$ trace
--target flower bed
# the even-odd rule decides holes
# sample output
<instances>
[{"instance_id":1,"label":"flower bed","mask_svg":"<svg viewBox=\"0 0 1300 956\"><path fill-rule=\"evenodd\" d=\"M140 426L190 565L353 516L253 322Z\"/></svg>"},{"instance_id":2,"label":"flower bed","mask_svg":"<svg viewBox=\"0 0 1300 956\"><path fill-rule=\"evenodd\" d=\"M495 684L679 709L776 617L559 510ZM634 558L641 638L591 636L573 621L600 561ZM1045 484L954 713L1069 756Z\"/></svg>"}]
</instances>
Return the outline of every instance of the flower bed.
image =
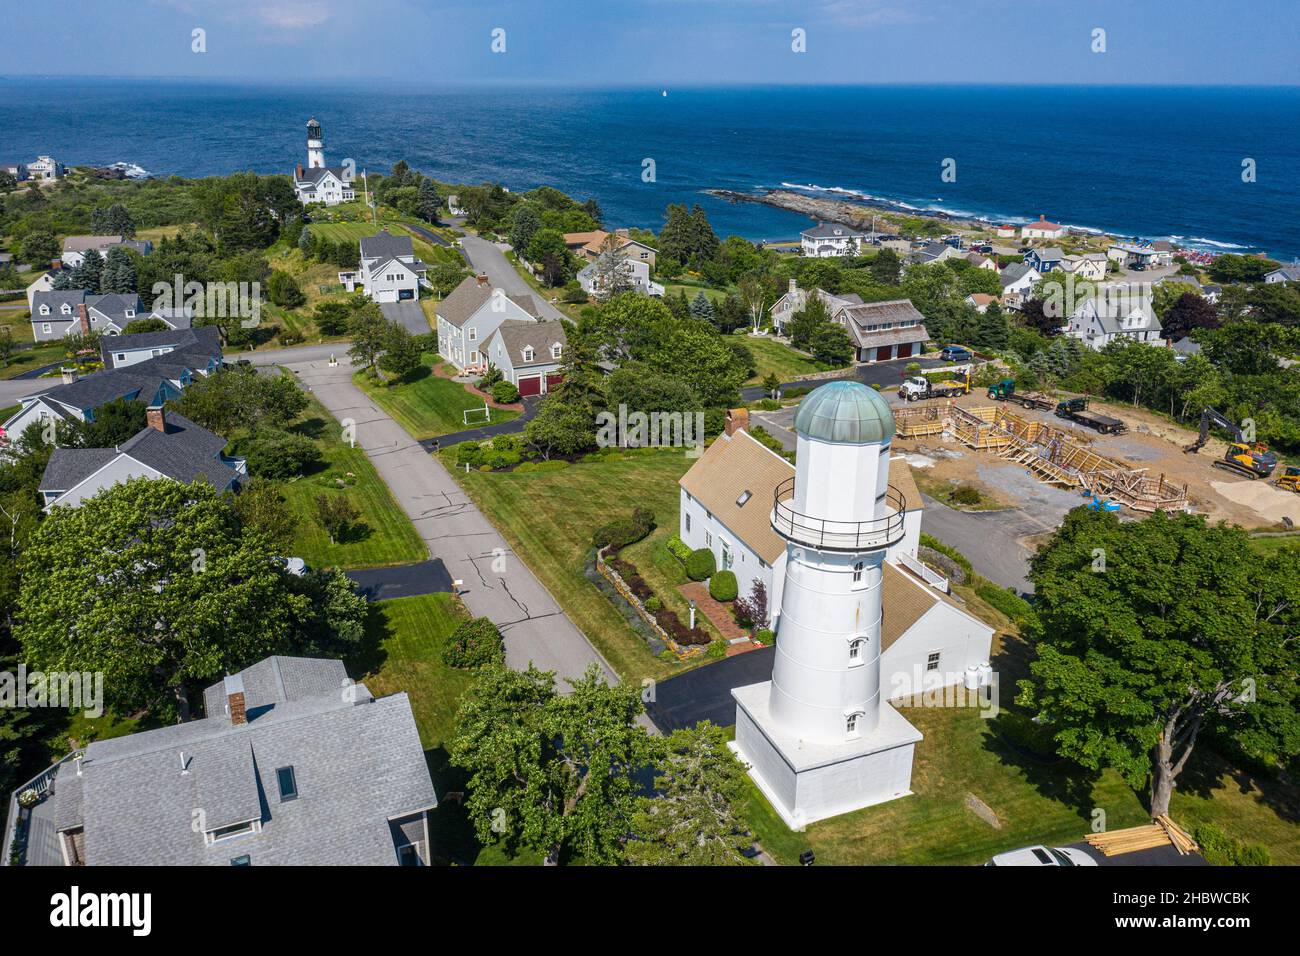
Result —
<instances>
[{"instance_id":1,"label":"flower bed","mask_svg":"<svg viewBox=\"0 0 1300 956\"><path fill-rule=\"evenodd\" d=\"M606 557L607 548L600 548L596 555L596 565L599 572L634 609L645 622L665 643L679 659L689 659L700 655L711 642L710 636L702 628L689 628L673 610L664 606L632 563L616 556ZM653 612L647 608L647 603L653 600L659 604Z\"/></svg>"}]
</instances>

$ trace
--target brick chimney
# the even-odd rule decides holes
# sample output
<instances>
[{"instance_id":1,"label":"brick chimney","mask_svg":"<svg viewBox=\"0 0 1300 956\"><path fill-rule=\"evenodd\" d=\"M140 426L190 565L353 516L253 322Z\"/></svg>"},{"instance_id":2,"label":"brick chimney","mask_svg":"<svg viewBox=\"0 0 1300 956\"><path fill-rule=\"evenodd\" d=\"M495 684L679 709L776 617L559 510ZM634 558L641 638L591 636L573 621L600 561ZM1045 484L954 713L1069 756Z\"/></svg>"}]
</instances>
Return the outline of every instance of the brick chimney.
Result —
<instances>
[{"instance_id":1,"label":"brick chimney","mask_svg":"<svg viewBox=\"0 0 1300 956\"><path fill-rule=\"evenodd\" d=\"M303 167L301 163L298 163L296 169L296 178L301 181L303 178Z\"/></svg>"},{"instance_id":2,"label":"brick chimney","mask_svg":"<svg viewBox=\"0 0 1300 956\"><path fill-rule=\"evenodd\" d=\"M166 422L164 410L162 406L151 406L146 409L146 421L147 427L163 432L166 432Z\"/></svg>"},{"instance_id":3,"label":"brick chimney","mask_svg":"<svg viewBox=\"0 0 1300 956\"><path fill-rule=\"evenodd\" d=\"M66 385L75 383L79 377L78 370L74 367L65 367L60 369L62 384Z\"/></svg>"},{"instance_id":4,"label":"brick chimney","mask_svg":"<svg viewBox=\"0 0 1300 956\"><path fill-rule=\"evenodd\" d=\"M788 294L793 295L797 290L797 279L791 278L789 281L788 290Z\"/></svg>"},{"instance_id":5,"label":"brick chimney","mask_svg":"<svg viewBox=\"0 0 1300 956\"><path fill-rule=\"evenodd\" d=\"M747 430L749 419L748 409L743 408L728 410L725 420L725 435L732 436L738 431L743 430Z\"/></svg>"},{"instance_id":6,"label":"brick chimney","mask_svg":"<svg viewBox=\"0 0 1300 956\"><path fill-rule=\"evenodd\" d=\"M242 725L247 723L246 704L244 689L241 675L227 675L224 679L224 689L227 699L227 709L232 725Z\"/></svg>"},{"instance_id":7,"label":"brick chimney","mask_svg":"<svg viewBox=\"0 0 1300 956\"><path fill-rule=\"evenodd\" d=\"M91 331L90 322L88 314L88 309L85 303L78 304L78 311L79 323L82 335L89 336Z\"/></svg>"}]
</instances>

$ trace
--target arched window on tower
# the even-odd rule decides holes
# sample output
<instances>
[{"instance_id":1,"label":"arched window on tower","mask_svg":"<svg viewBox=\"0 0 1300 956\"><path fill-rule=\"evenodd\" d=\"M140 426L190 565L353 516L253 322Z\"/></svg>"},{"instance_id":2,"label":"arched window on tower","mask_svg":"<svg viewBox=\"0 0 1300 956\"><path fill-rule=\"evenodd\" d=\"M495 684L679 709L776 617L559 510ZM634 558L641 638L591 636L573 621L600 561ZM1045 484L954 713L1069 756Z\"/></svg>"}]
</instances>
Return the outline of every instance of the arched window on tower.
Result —
<instances>
[{"instance_id":1,"label":"arched window on tower","mask_svg":"<svg viewBox=\"0 0 1300 956\"><path fill-rule=\"evenodd\" d=\"M864 561L858 561L853 564L852 579L852 585L854 589L863 588L865 575L864 573L865 565Z\"/></svg>"},{"instance_id":2,"label":"arched window on tower","mask_svg":"<svg viewBox=\"0 0 1300 956\"><path fill-rule=\"evenodd\" d=\"M865 663L866 639L862 637L856 637L850 640L848 652L848 656L850 665L860 665Z\"/></svg>"},{"instance_id":3,"label":"arched window on tower","mask_svg":"<svg viewBox=\"0 0 1300 956\"><path fill-rule=\"evenodd\" d=\"M855 712L846 715L846 734L851 737L856 737L859 733L859 719L863 716L862 712Z\"/></svg>"}]
</instances>

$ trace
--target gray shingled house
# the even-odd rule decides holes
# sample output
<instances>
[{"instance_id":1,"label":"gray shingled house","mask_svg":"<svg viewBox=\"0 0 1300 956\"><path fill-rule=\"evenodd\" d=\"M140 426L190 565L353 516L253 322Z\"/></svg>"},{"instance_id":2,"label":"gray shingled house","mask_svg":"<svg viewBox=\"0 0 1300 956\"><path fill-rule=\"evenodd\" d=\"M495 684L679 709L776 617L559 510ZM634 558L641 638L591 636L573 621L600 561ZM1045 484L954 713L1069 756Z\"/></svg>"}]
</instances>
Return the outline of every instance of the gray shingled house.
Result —
<instances>
[{"instance_id":1,"label":"gray shingled house","mask_svg":"<svg viewBox=\"0 0 1300 956\"><path fill-rule=\"evenodd\" d=\"M11 822L22 791L37 791L38 801L26 811L19 855L25 865L374 865L427 865L430 859L428 814L438 804L409 702L404 692L376 699L364 685L351 683L341 661L272 656L206 689L204 719L89 744L19 789L10 802ZM15 832L11 827L5 838L3 862L8 863Z\"/></svg>"}]
</instances>

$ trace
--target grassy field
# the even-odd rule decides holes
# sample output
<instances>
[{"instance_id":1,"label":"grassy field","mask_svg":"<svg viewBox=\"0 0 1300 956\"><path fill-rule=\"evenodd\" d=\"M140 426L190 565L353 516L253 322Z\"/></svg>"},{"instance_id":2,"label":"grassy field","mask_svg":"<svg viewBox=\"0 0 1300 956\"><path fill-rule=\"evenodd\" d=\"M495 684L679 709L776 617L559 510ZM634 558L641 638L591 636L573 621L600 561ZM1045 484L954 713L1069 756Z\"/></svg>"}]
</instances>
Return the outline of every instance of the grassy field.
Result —
<instances>
[{"instance_id":1,"label":"grassy field","mask_svg":"<svg viewBox=\"0 0 1300 956\"><path fill-rule=\"evenodd\" d=\"M473 672L445 666L441 657L452 631L467 615L459 600L449 594L434 594L372 603L364 648L348 664L348 673L380 697L404 691L408 696L435 789L443 803L430 816L431 840L437 860L477 865L539 865L539 856L525 853L516 858L507 857L499 847L480 844L461 804L446 800L448 792L464 789L464 774L449 763L446 745L455 730L455 715L461 699L472 683Z\"/></svg>"},{"instance_id":2,"label":"grassy field","mask_svg":"<svg viewBox=\"0 0 1300 956\"><path fill-rule=\"evenodd\" d=\"M831 368L790 348L782 343L768 337L746 336L743 340L755 357L757 368L756 373L746 384L760 384L768 375L774 373L782 383Z\"/></svg>"},{"instance_id":3,"label":"grassy field","mask_svg":"<svg viewBox=\"0 0 1300 956\"><path fill-rule=\"evenodd\" d=\"M366 372L357 372L352 380L371 397L417 440L436 437L466 429L462 412L471 409L482 409L484 400L467 391L462 384L433 375L427 365L392 384L381 384L372 380ZM491 412L491 423L505 422L518 417L519 412L493 408Z\"/></svg>"},{"instance_id":4,"label":"grassy field","mask_svg":"<svg viewBox=\"0 0 1300 956\"><path fill-rule=\"evenodd\" d=\"M1250 542L1251 547L1260 554L1272 554L1284 548L1300 548L1300 533L1291 535L1282 535L1270 537L1251 537Z\"/></svg>"},{"instance_id":5,"label":"grassy field","mask_svg":"<svg viewBox=\"0 0 1300 956\"><path fill-rule=\"evenodd\" d=\"M583 575L591 537L596 528L641 506L653 510L661 537L673 533L678 526L679 492L677 482L692 462L679 450L594 462L578 463L564 469L520 474L457 471L450 448L443 454L451 472L572 618L624 680L662 679L683 671L683 665L658 660L606 597Z\"/></svg>"},{"instance_id":6,"label":"grassy field","mask_svg":"<svg viewBox=\"0 0 1300 956\"><path fill-rule=\"evenodd\" d=\"M310 395L310 407L294 429L313 438L324 453L324 464L318 471L282 486L282 492L299 522L294 541L294 553L304 558L310 566L333 566L355 568L403 564L427 559L427 551L406 514L401 510L361 449L350 447L342 441L337 421ZM346 494L362 514L357 527L342 540L331 543L328 534L316 518L315 499L321 494ZM355 484L339 489L332 480L345 477L349 473L355 476Z\"/></svg>"}]
</instances>

